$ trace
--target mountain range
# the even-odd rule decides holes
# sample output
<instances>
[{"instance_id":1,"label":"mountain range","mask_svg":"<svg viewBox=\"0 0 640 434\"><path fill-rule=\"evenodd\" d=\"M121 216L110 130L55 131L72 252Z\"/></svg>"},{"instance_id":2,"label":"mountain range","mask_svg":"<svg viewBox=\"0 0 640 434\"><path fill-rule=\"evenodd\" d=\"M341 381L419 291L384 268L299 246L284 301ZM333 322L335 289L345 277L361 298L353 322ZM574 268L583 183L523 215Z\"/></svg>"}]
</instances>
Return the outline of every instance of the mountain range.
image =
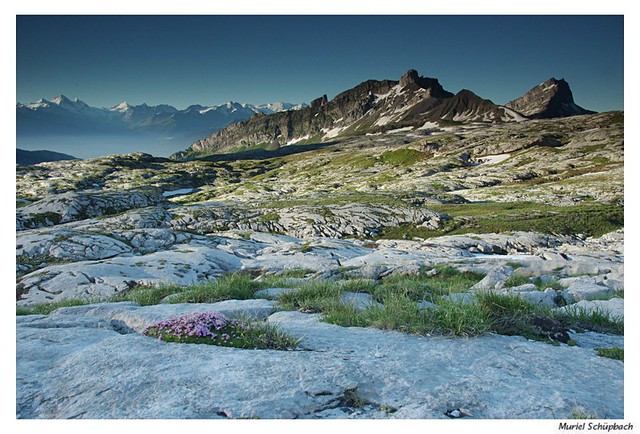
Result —
<instances>
[{"instance_id":1,"label":"mountain range","mask_svg":"<svg viewBox=\"0 0 640 434\"><path fill-rule=\"evenodd\" d=\"M198 140L186 151L174 154L174 158L180 158L264 147L272 148L294 144L326 141L341 137L411 131L426 134L434 127L470 123L498 123L571 116L594 113L575 104L572 93L566 80L552 78L536 86L524 95L502 106L485 99L466 89L454 94L444 89L436 78L422 77L414 70L410 70L398 80L369 80L339 94L329 101L325 95L311 102L309 106L299 110L274 113L270 115L257 114L248 119L228 126L203 139Z\"/></svg>"},{"instance_id":2,"label":"mountain range","mask_svg":"<svg viewBox=\"0 0 640 434\"><path fill-rule=\"evenodd\" d=\"M104 141L91 145L103 154L106 145L109 154L136 151L171 153L191 143L188 149L172 154L176 159L261 148L272 149L293 144L317 143L343 137L384 134L398 132L427 135L435 128L474 123L506 123L595 113L576 105L568 82L552 78L534 87L524 95L503 105L498 105L465 88L455 94L444 89L437 78L422 77L413 68L397 80L367 80L329 100L325 94L308 104L275 103L255 105L232 102L215 106L192 105L181 111L170 105L131 105L126 102L107 108L93 107L78 99L72 100L62 95L50 100L41 99L33 103L16 105L16 126L18 143L33 149L53 142L56 150L87 157L74 148L81 145L83 152L89 147L87 137Z\"/></svg>"},{"instance_id":3,"label":"mountain range","mask_svg":"<svg viewBox=\"0 0 640 434\"><path fill-rule=\"evenodd\" d=\"M257 113L268 114L286 110L294 110L305 107L305 103L296 105L282 102L258 105L244 104L233 102L212 106L192 105L183 110L179 110L172 106L164 104L152 106L146 104L132 105L124 102L109 108L99 108L93 107L78 99L72 100L62 95L50 100L41 99L36 102L27 104L17 103L16 108L16 127L18 136L33 135L113 134L129 134L133 132L162 136L193 134L197 133L201 136L207 135L232 123L249 118Z\"/></svg>"}]
</instances>

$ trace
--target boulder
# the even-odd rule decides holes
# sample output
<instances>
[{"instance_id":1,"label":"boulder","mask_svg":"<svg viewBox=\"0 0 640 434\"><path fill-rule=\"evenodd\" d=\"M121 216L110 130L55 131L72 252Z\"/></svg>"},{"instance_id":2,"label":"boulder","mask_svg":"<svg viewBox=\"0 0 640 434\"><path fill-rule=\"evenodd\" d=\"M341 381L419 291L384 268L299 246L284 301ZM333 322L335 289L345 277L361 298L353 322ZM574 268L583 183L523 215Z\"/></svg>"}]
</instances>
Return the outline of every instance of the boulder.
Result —
<instances>
[{"instance_id":1,"label":"boulder","mask_svg":"<svg viewBox=\"0 0 640 434\"><path fill-rule=\"evenodd\" d=\"M596 349L597 348L624 348L624 336L618 335L611 335L589 331L584 332L569 332L570 338L575 342L577 346L584 348Z\"/></svg>"},{"instance_id":2,"label":"boulder","mask_svg":"<svg viewBox=\"0 0 640 434\"><path fill-rule=\"evenodd\" d=\"M550 291L524 291L514 292L517 296L522 298L536 305L548 307L557 307L556 300L558 295L555 291L551 289Z\"/></svg>"},{"instance_id":3,"label":"boulder","mask_svg":"<svg viewBox=\"0 0 640 434\"><path fill-rule=\"evenodd\" d=\"M624 290L624 277L622 273L615 272L611 272L603 275L596 276L595 280L597 284L598 283L603 284L608 287L615 291L616 290Z\"/></svg>"},{"instance_id":4,"label":"boulder","mask_svg":"<svg viewBox=\"0 0 640 434\"><path fill-rule=\"evenodd\" d=\"M254 297L256 298L273 299L278 299L281 295L299 291L299 288L266 288L255 292Z\"/></svg>"},{"instance_id":5,"label":"boulder","mask_svg":"<svg viewBox=\"0 0 640 434\"><path fill-rule=\"evenodd\" d=\"M386 265L376 264L366 264L347 273L348 275L360 277L365 279L378 280L383 277L389 274L393 269L393 268Z\"/></svg>"},{"instance_id":6,"label":"boulder","mask_svg":"<svg viewBox=\"0 0 640 434\"><path fill-rule=\"evenodd\" d=\"M624 320L624 299L620 298L614 298L607 300L582 300L568 306L561 308L566 311L569 311L574 309L583 310L588 313L595 312L601 312L607 314L613 319Z\"/></svg>"},{"instance_id":7,"label":"boulder","mask_svg":"<svg viewBox=\"0 0 640 434\"><path fill-rule=\"evenodd\" d=\"M437 305L429 301L423 300L418 303L418 309L421 310L432 309L437 308Z\"/></svg>"},{"instance_id":8,"label":"boulder","mask_svg":"<svg viewBox=\"0 0 640 434\"><path fill-rule=\"evenodd\" d=\"M506 288L502 288L502 289L513 293L526 292L530 292L537 291L537 289L536 285L531 283L526 283L528 284L525 284L513 287Z\"/></svg>"},{"instance_id":9,"label":"boulder","mask_svg":"<svg viewBox=\"0 0 640 434\"><path fill-rule=\"evenodd\" d=\"M587 300L606 299L611 297L614 295L614 291L609 287L593 283L589 283L581 281L576 281L564 290L561 292L566 301L570 303L574 303L583 300Z\"/></svg>"},{"instance_id":10,"label":"boulder","mask_svg":"<svg viewBox=\"0 0 640 434\"><path fill-rule=\"evenodd\" d=\"M514 271L512 267L506 266L497 266L492 269L481 281L469 288L474 291L481 290L488 290L499 289L503 287L505 281L512 275Z\"/></svg>"},{"instance_id":11,"label":"boulder","mask_svg":"<svg viewBox=\"0 0 640 434\"><path fill-rule=\"evenodd\" d=\"M350 305L358 311L362 311L372 306L376 306L381 307L382 305L374 300L373 299L370 294L366 293L354 292L350 292L346 291L341 293L341 299L343 304Z\"/></svg>"}]
</instances>

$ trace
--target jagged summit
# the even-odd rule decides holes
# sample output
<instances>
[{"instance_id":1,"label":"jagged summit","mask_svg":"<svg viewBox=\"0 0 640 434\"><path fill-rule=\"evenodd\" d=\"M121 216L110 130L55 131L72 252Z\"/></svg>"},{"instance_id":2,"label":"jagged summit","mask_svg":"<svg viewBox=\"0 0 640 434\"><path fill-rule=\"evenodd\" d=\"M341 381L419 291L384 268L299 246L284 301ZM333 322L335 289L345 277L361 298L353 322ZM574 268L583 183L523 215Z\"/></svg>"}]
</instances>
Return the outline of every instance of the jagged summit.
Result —
<instances>
[{"instance_id":1,"label":"jagged summit","mask_svg":"<svg viewBox=\"0 0 640 434\"><path fill-rule=\"evenodd\" d=\"M405 88L413 86L430 91L430 95L437 98L444 98L453 97L452 93L445 90L444 89L436 78L424 77L420 76L416 70L411 69L401 77L399 82L400 88Z\"/></svg>"},{"instance_id":2,"label":"jagged summit","mask_svg":"<svg viewBox=\"0 0 640 434\"><path fill-rule=\"evenodd\" d=\"M401 87L405 87L412 83L418 84L417 83L419 79L419 76L417 71L413 69L411 69L401 77L399 83Z\"/></svg>"},{"instance_id":3,"label":"jagged summit","mask_svg":"<svg viewBox=\"0 0 640 434\"><path fill-rule=\"evenodd\" d=\"M575 104L572 92L568 83L563 79L550 78L544 82L534 87L521 97L507 103L506 106L530 118L537 119L574 116L576 115L591 114L596 113L585 109Z\"/></svg>"},{"instance_id":4,"label":"jagged summit","mask_svg":"<svg viewBox=\"0 0 640 434\"><path fill-rule=\"evenodd\" d=\"M71 103L72 101L64 95L62 94L58 96L57 96L50 101L55 104L60 105L66 102Z\"/></svg>"},{"instance_id":5,"label":"jagged summit","mask_svg":"<svg viewBox=\"0 0 640 434\"><path fill-rule=\"evenodd\" d=\"M73 100L62 94L57 96L50 101L50 103L57 105L61 107L77 108L84 107L88 107L88 105L83 101L77 98L76 96ZM40 100L45 102L47 100Z\"/></svg>"},{"instance_id":6,"label":"jagged summit","mask_svg":"<svg viewBox=\"0 0 640 434\"><path fill-rule=\"evenodd\" d=\"M113 111L124 112L130 109L131 107L127 101L124 101L119 104L110 108L109 110Z\"/></svg>"}]
</instances>

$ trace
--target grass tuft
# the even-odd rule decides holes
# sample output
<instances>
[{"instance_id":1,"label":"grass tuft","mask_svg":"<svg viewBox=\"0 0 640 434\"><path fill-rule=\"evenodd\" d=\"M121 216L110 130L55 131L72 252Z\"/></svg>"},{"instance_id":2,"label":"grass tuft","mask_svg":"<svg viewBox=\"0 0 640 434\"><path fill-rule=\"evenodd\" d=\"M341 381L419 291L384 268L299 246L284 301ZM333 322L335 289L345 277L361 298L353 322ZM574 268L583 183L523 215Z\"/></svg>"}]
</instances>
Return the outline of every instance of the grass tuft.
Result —
<instances>
[{"instance_id":1,"label":"grass tuft","mask_svg":"<svg viewBox=\"0 0 640 434\"><path fill-rule=\"evenodd\" d=\"M556 280L552 280L544 283L540 277L536 277L531 280L532 281L530 282L537 286L536 287L538 290L543 291L548 288L551 288L557 291L562 291L560 290L566 289Z\"/></svg>"},{"instance_id":2,"label":"grass tuft","mask_svg":"<svg viewBox=\"0 0 640 434\"><path fill-rule=\"evenodd\" d=\"M401 294L406 296L412 300L418 302L424 300L435 302L441 296L459 292L464 292L481 280L484 276L483 274L471 272L460 272L456 268L449 266L440 266L434 268L439 272L433 276L420 275L402 276L393 276L385 278L381 284L374 288L372 294L377 301L381 301L387 294Z\"/></svg>"},{"instance_id":3,"label":"grass tuft","mask_svg":"<svg viewBox=\"0 0 640 434\"><path fill-rule=\"evenodd\" d=\"M572 412L572 419L596 419L598 418L596 414L588 411L584 408L580 408L575 410Z\"/></svg>"},{"instance_id":4,"label":"grass tuft","mask_svg":"<svg viewBox=\"0 0 640 434\"><path fill-rule=\"evenodd\" d=\"M568 343L570 339L568 334L567 321L563 318L557 315L550 309L537 306L515 294L500 294L493 292L487 292L478 295L478 302L481 309L487 316L491 323L491 330L499 334L508 335L519 335L530 339L539 340L555 343L559 342Z\"/></svg>"},{"instance_id":5,"label":"grass tuft","mask_svg":"<svg viewBox=\"0 0 640 434\"><path fill-rule=\"evenodd\" d=\"M519 274L512 274L504 283L504 287L509 288L520 286L529 283L529 278L526 276Z\"/></svg>"},{"instance_id":6,"label":"grass tuft","mask_svg":"<svg viewBox=\"0 0 640 434\"><path fill-rule=\"evenodd\" d=\"M42 315L47 315L59 308L86 305L94 303L96 301L84 299L67 299L56 302L48 303L42 303L36 304L32 306L26 307L16 307L16 315L31 315L35 314Z\"/></svg>"},{"instance_id":7,"label":"grass tuft","mask_svg":"<svg viewBox=\"0 0 640 434\"><path fill-rule=\"evenodd\" d=\"M309 313L329 312L333 308L342 304L340 298L342 290L338 285L333 282L325 281L313 281L301 286L300 290L291 293L281 294L279 300L285 308L298 310Z\"/></svg>"},{"instance_id":8,"label":"grass tuft","mask_svg":"<svg viewBox=\"0 0 640 434\"><path fill-rule=\"evenodd\" d=\"M438 305L437 309L431 309L426 311L432 331L442 335L461 336L468 337L483 334L491 329L491 321L478 305L474 303L466 303L450 301L441 301Z\"/></svg>"},{"instance_id":9,"label":"grass tuft","mask_svg":"<svg viewBox=\"0 0 640 434\"><path fill-rule=\"evenodd\" d=\"M624 323L621 318L613 317L606 311L600 310L589 311L583 308L575 306L568 306L566 315L571 323L579 330L589 330L602 333L608 333L620 335L624 335Z\"/></svg>"},{"instance_id":10,"label":"grass tuft","mask_svg":"<svg viewBox=\"0 0 640 434\"><path fill-rule=\"evenodd\" d=\"M418 309L417 304L404 294L387 294L383 300L382 306L373 305L360 314L365 318L367 326L385 330L395 330L403 332L419 334L424 334L428 333L430 329L428 324L426 315Z\"/></svg>"},{"instance_id":11,"label":"grass tuft","mask_svg":"<svg viewBox=\"0 0 640 434\"><path fill-rule=\"evenodd\" d=\"M167 296L174 295L168 303L209 303L233 299L242 300L254 298L255 291L269 287L290 287L294 285L289 279L292 275L299 276L303 271L295 270L290 273L266 276L262 280L256 281L252 275L244 273L232 273L224 275L214 282L207 281L187 286L172 284L166 284L154 286L136 286L113 297L111 301L132 301L144 305L158 304Z\"/></svg>"},{"instance_id":12,"label":"grass tuft","mask_svg":"<svg viewBox=\"0 0 640 434\"><path fill-rule=\"evenodd\" d=\"M615 347L613 348L596 348L597 355L603 357L621 361L624 361L624 348Z\"/></svg>"},{"instance_id":13,"label":"grass tuft","mask_svg":"<svg viewBox=\"0 0 640 434\"><path fill-rule=\"evenodd\" d=\"M184 287L178 285L164 284L159 285L137 285L125 291L115 294L110 301L116 302L125 301L131 301L144 306L159 304L167 296L184 291Z\"/></svg>"}]
</instances>

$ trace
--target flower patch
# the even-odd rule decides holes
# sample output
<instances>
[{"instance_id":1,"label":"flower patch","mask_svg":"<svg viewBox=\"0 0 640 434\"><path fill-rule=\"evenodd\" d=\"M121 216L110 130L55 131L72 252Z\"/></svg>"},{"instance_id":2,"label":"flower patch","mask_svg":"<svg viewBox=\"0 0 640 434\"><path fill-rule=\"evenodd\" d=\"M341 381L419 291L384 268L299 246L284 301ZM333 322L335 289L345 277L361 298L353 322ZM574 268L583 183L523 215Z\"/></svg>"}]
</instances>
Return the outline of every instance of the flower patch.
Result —
<instances>
[{"instance_id":1,"label":"flower patch","mask_svg":"<svg viewBox=\"0 0 640 434\"><path fill-rule=\"evenodd\" d=\"M249 349L277 349L284 350L297 347L298 340L290 337L273 325L262 323L254 323L228 318L220 312L206 312L177 317L162 321L147 327L143 330L143 334L168 342L208 344L229 347Z\"/></svg>"}]
</instances>

